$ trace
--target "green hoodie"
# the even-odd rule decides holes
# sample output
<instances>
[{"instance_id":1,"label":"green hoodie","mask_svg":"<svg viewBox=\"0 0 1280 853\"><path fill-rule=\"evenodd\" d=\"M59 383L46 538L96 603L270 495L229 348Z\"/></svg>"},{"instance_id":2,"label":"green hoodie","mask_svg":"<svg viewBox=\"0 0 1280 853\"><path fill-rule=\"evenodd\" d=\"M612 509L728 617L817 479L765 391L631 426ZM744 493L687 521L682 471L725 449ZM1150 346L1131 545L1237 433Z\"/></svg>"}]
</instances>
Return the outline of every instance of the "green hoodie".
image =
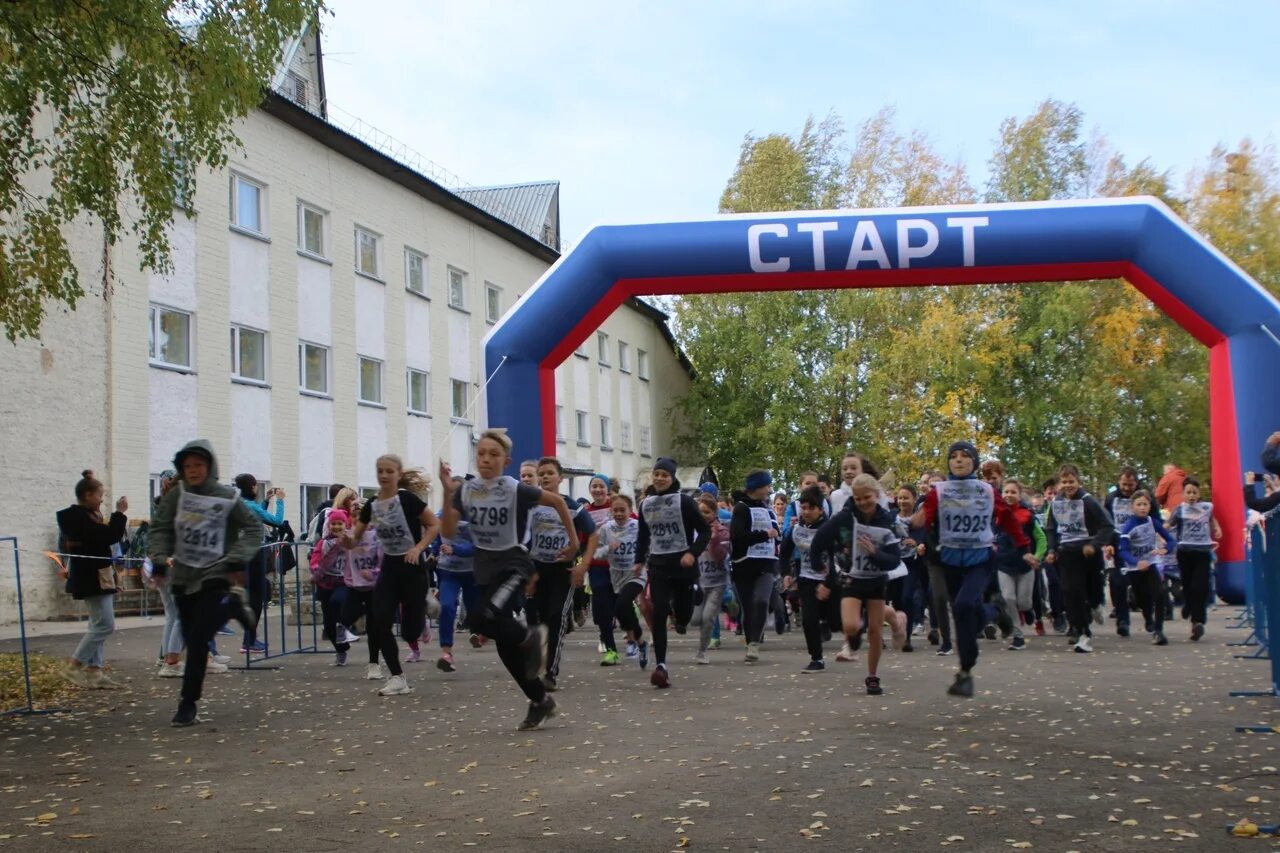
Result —
<instances>
[{"instance_id":1,"label":"green hoodie","mask_svg":"<svg viewBox=\"0 0 1280 853\"><path fill-rule=\"evenodd\" d=\"M183 490L199 495L233 499L233 504L227 520L225 557L204 568L188 566L176 560L168 573L172 585L193 593L213 580L225 580L228 573L242 571L261 545L263 537L263 523L241 502L236 488L219 484L217 460L210 443L202 438L187 443L174 457L174 467L179 471L179 483L164 496L153 511L149 532L149 557L158 568L175 555L175 518ZM189 486L181 479L182 459L195 450L209 457L209 477L197 486Z\"/></svg>"}]
</instances>

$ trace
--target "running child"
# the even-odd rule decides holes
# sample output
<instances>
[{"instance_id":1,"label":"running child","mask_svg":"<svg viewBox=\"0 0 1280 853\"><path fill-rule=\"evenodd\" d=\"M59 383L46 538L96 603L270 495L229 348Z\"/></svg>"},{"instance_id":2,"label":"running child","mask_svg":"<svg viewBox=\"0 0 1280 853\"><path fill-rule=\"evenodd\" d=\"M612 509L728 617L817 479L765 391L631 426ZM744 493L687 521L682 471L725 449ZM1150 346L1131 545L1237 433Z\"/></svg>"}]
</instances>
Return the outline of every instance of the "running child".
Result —
<instances>
[{"instance_id":1,"label":"running child","mask_svg":"<svg viewBox=\"0 0 1280 853\"><path fill-rule=\"evenodd\" d=\"M819 602L825 602L834 594L839 596L840 619L846 642L836 660L850 661L861 643L862 611L866 606L868 640L866 690L869 695L881 695L883 691L878 673L878 664L882 653L887 575L901 563L901 551L892 516L879 502L880 487L875 478L867 474L859 474L850 485L853 495L836 514L819 528L813 538L810 554L811 565L828 567L827 577L816 587L815 596Z\"/></svg>"},{"instance_id":2,"label":"running child","mask_svg":"<svg viewBox=\"0 0 1280 853\"><path fill-rule=\"evenodd\" d=\"M440 602L439 640L441 653L436 667L444 672L456 672L456 666L452 652L458 616L458 605L460 598L468 614L474 613L479 603L479 592L473 572L473 561L475 546L470 534L469 523L464 519L458 522L456 536L446 538L441 532L433 547L436 552ZM454 488L462 486L463 478L453 477Z\"/></svg>"},{"instance_id":3,"label":"running child","mask_svg":"<svg viewBox=\"0 0 1280 853\"><path fill-rule=\"evenodd\" d=\"M608 561L610 580L610 596L614 609L600 623L602 639L610 649L614 649L613 664L603 659L601 665L615 665L618 661L613 633L613 625L615 618L623 630L630 649L635 649L635 654L628 653L628 657L637 656L641 670L646 669L648 662L648 643L643 640L643 631L637 609L637 599L642 596L647 582L647 576L643 571L637 572L635 557L639 527L630 497L620 494L612 496L610 517L599 530L597 555Z\"/></svg>"},{"instance_id":4,"label":"running child","mask_svg":"<svg viewBox=\"0 0 1280 853\"><path fill-rule=\"evenodd\" d=\"M316 597L321 606L323 626L323 637L331 643L335 650L334 666L345 666L350 645L339 633L340 616L347 594L347 588L344 582L344 565L346 561L346 551L341 544L351 520L347 512L340 509L332 509L327 513L326 534L311 551L309 566Z\"/></svg>"},{"instance_id":5,"label":"running child","mask_svg":"<svg viewBox=\"0 0 1280 853\"><path fill-rule=\"evenodd\" d=\"M590 591L592 618L599 632L599 649L602 656L600 666L616 666L620 662L613 631L616 607L616 596L613 585L608 554L600 539L604 528L612 518L612 505L609 477L596 472L589 481L588 488L591 500L586 508L598 532L597 547L591 557L587 578Z\"/></svg>"},{"instance_id":6,"label":"running child","mask_svg":"<svg viewBox=\"0 0 1280 853\"><path fill-rule=\"evenodd\" d=\"M1158 513L1153 512L1153 499L1147 490L1139 490L1130 495L1129 514L1121 530L1117 552L1122 569L1129 577L1129 582L1139 593L1139 600L1151 608L1152 640L1155 645L1164 646L1169 643L1164 634L1165 600L1165 588L1159 563L1160 557L1177 552L1178 542L1165 527Z\"/></svg>"},{"instance_id":7,"label":"running child","mask_svg":"<svg viewBox=\"0 0 1280 853\"><path fill-rule=\"evenodd\" d=\"M674 613L677 631L682 634L692 615L694 585L697 579L697 560L708 544L710 529L693 499L681 493L675 460L669 457L659 457L652 468L652 482L641 504L635 562L637 574L647 568L653 609L651 626L656 667L649 680L659 690L670 687L670 676L666 665L668 615Z\"/></svg>"},{"instance_id":8,"label":"running child","mask_svg":"<svg viewBox=\"0 0 1280 853\"><path fill-rule=\"evenodd\" d=\"M441 461L439 471L445 495L440 529L445 537L456 538L460 521L466 517L476 549L473 570L480 592L476 610L470 614L472 630L495 641L499 657L530 702L526 718L518 725L521 730L535 729L556 713L556 705L539 676L543 661L544 632L521 624L516 616L524 604L524 590L535 569L524 545L531 510L537 507L554 508L569 539L557 558L566 561L578 552L579 544L572 519L562 497L502 474L511 461L512 442L504 430L490 429L483 432L475 447L476 476L456 486L448 465Z\"/></svg>"},{"instance_id":9,"label":"running child","mask_svg":"<svg viewBox=\"0 0 1280 853\"><path fill-rule=\"evenodd\" d=\"M1176 556L1180 571L1185 602L1185 609L1192 623L1191 640L1196 642L1204 636L1213 556L1223 532L1213 513L1213 503L1201 500L1200 481L1190 476L1183 481L1183 502L1176 507L1170 517L1169 525L1177 541Z\"/></svg>"},{"instance_id":10,"label":"running child","mask_svg":"<svg viewBox=\"0 0 1280 853\"><path fill-rule=\"evenodd\" d=\"M347 591L340 618L342 625L348 633L344 640L350 642L355 633L350 630L363 616L368 657L364 678L371 681L381 681L387 678L380 664L380 631L374 606L374 593L381 568L383 557L376 530L370 526L352 548L346 548L344 539L343 581ZM335 507L348 506L358 513L359 500L354 490L346 489L335 500Z\"/></svg>"},{"instance_id":11,"label":"running child","mask_svg":"<svg viewBox=\"0 0 1280 853\"><path fill-rule=\"evenodd\" d=\"M363 505L353 530L342 542L349 551L357 548L370 526L375 530L382 552L382 565L373 593L374 619L379 633L369 632L368 641L377 645L390 675L378 695L407 695L412 689L403 675L397 642L392 629L398 606L401 614L401 636L417 638L425 631L428 578L422 557L436 536L438 525L436 516L422 498L430 487L425 477L418 469L405 470L400 457L386 453L376 460L377 495Z\"/></svg>"},{"instance_id":12,"label":"running child","mask_svg":"<svg viewBox=\"0 0 1280 853\"><path fill-rule=\"evenodd\" d=\"M811 558L814 537L827 518L824 509L826 502L817 486L815 476L813 484L801 491L798 502L799 510L782 540L780 562L787 586L796 585L799 592L802 627L810 661L801 672L809 674L825 671L822 627L837 622L838 616L834 613L836 600L829 596L824 600L819 599L817 591L830 574L825 566L814 564Z\"/></svg>"},{"instance_id":13,"label":"running child","mask_svg":"<svg viewBox=\"0 0 1280 853\"><path fill-rule=\"evenodd\" d=\"M734 580L741 599L742 617L747 647L746 662L758 661L770 600L774 592L777 567L775 540L780 536L778 517L769 504L772 479L770 472L755 468L746 475L744 492L734 492L735 504L730 525L731 556Z\"/></svg>"},{"instance_id":14,"label":"running child","mask_svg":"<svg viewBox=\"0 0 1280 853\"><path fill-rule=\"evenodd\" d=\"M1045 562L1057 566L1069 625L1069 639L1078 654L1092 652L1090 625L1093 616L1089 596L1094 577L1101 578L1100 551L1112 538L1114 527L1110 517L1100 503L1082 487L1079 469L1073 464L1064 464L1058 471L1058 488L1046 514L1045 529L1049 547Z\"/></svg>"},{"instance_id":15,"label":"running child","mask_svg":"<svg viewBox=\"0 0 1280 853\"><path fill-rule=\"evenodd\" d=\"M729 530L719 519L716 499L705 495L698 500L699 509L711 532L707 547L698 558L699 584L702 595L701 616L698 651L694 662L705 665L710 662L707 654L713 633L718 624L729 579L729 559L730 553Z\"/></svg>"},{"instance_id":16,"label":"running child","mask_svg":"<svg viewBox=\"0 0 1280 853\"><path fill-rule=\"evenodd\" d=\"M1022 625L1031 623L1036 573L1047 550L1047 539L1038 524L1031 508L1024 503L1020 481L1008 479L1003 482L1002 500L1009 506L1025 537L1033 543L1033 550L1028 552L1015 546L1011 537L1002 531L996 537L996 561L999 586L1009 612L1014 614L1012 640L1009 646L1010 650L1022 650L1026 644Z\"/></svg>"}]
</instances>

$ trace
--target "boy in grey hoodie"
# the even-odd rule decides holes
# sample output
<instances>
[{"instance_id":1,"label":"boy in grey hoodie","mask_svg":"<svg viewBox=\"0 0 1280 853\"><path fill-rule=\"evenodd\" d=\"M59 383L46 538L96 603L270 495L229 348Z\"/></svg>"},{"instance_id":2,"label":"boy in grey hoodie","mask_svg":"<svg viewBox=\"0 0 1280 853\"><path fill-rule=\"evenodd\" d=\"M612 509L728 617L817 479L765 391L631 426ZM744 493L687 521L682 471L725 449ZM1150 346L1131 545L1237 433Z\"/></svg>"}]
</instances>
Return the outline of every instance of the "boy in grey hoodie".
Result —
<instances>
[{"instance_id":1,"label":"boy in grey hoodie","mask_svg":"<svg viewBox=\"0 0 1280 853\"><path fill-rule=\"evenodd\" d=\"M232 617L252 631L255 621L253 611L246 606L241 587L245 567L260 546L263 535L263 523L241 502L236 488L219 484L217 461L210 442L200 439L189 442L173 457L180 484L165 495L152 512L148 544L155 577L169 581L175 596L188 655L179 707L172 721L174 726L188 726L198 722L196 711L201 696L207 661L206 649L218 628Z\"/></svg>"}]
</instances>

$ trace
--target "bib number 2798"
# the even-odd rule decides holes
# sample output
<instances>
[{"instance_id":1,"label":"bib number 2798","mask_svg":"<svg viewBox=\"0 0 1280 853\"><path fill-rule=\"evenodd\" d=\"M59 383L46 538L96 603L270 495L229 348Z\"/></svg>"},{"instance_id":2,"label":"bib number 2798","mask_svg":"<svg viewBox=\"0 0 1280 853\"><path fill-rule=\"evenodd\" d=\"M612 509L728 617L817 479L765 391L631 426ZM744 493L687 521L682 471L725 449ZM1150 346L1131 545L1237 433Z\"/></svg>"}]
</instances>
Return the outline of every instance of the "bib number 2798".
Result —
<instances>
[{"instance_id":1,"label":"bib number 2798","mask_svg":"<svg viewBox=\"0 0 1280 853\"><path fill-rule=\"evenodd\" d=\"M470 510L470 523L482 527L505 526L509 520L509 507L479 506L472 506Z\"/></svg>"}]
</instances>

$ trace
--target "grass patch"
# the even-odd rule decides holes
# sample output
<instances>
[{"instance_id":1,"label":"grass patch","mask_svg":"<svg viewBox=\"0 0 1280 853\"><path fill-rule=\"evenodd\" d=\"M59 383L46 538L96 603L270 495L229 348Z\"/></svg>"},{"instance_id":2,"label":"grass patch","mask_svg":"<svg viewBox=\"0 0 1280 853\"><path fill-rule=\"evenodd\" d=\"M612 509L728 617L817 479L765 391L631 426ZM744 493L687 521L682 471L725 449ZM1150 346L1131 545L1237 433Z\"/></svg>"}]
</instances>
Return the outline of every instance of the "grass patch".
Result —
<instances>
[{"instance_id":1,"label":"grass patch","mask_svg":"<svg viewBox=\"0 0 1280 853\"><path fill-rule=\"evenodd\" d=\"M84 692L62 678L58 671L65 665L65 659L47 654L29 653L32 700L35 709L68 708L78 705L77 695ZM27 707L22 658L21 653L0 653L0 712Z\"/></svg>"}]
</instances>

